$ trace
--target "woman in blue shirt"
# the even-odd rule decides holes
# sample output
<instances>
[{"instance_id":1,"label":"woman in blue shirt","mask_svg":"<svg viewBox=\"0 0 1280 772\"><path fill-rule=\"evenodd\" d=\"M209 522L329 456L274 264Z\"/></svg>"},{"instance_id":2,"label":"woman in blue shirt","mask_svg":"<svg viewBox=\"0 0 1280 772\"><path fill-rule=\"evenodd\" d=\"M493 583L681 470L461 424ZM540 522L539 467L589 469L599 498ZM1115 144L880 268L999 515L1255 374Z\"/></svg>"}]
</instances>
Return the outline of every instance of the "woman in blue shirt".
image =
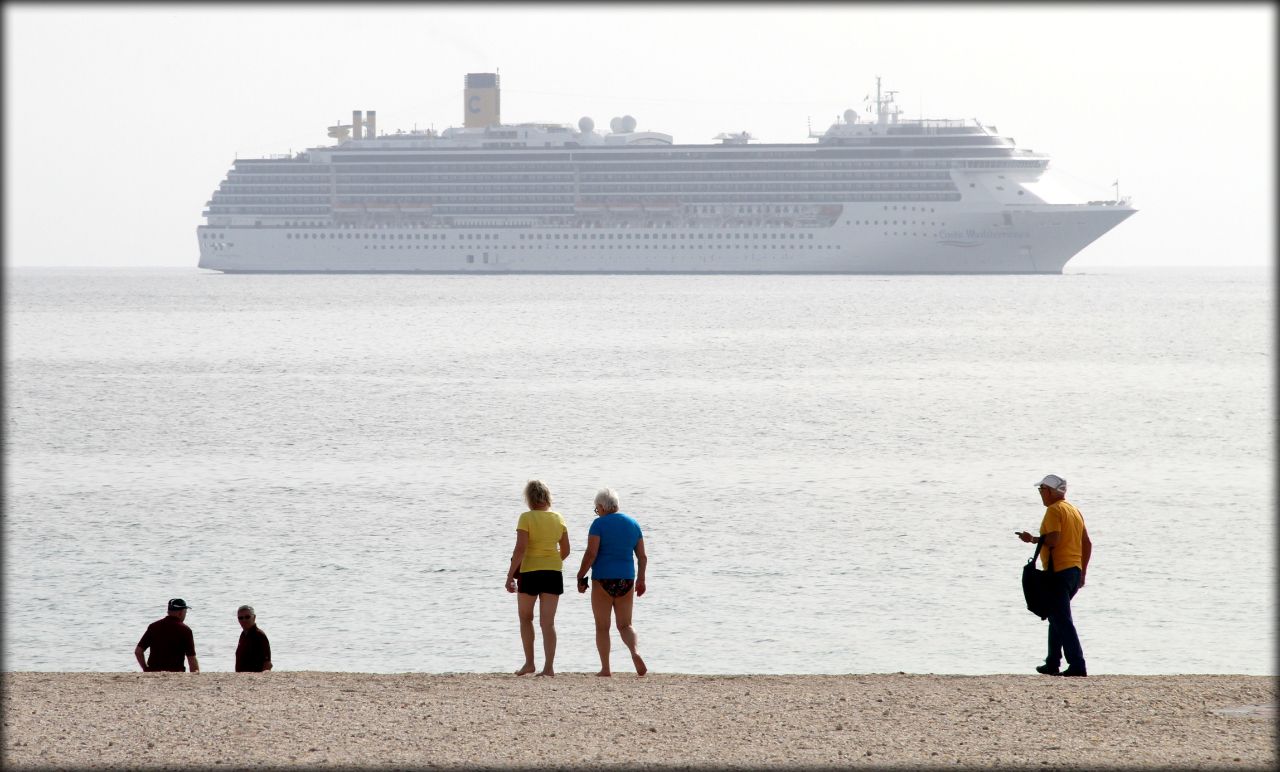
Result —
<instances>
[{"instance_id":1,"label":"woman in blue shirt","mask_svg":"<svg viewBox=\"0 0 1280 772\"><path fill-rule=\"evenodd\" d=\"M595 627L596 644L603 667L597 676L610 676L610 623L612 614L622 640L629 650L638 676L646 675L647 668L637 649L637 637L632 625L633 599L646 593L645 576L647 561L641 528L632 517L619 512L619 500L615 491L605 487L595 497L595 518L589 530L588 545L577 574L579 593L585 592L588 586L587 571L591 571L591 598ZM633 553L638 564L632 564Z\"/></svg>"}]
</instances>

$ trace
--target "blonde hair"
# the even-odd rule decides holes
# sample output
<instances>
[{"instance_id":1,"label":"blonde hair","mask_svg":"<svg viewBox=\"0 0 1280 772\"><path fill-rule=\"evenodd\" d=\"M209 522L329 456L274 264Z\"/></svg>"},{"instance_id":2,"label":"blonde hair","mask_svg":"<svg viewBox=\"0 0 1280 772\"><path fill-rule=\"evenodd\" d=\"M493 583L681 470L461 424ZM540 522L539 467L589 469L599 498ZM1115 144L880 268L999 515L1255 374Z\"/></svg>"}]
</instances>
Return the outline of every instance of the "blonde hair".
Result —
<instances>
[{"instance_id":1,"label":"blonde hair","mask_svg":"<svg viewBox=\"0 0 1280 772\"><path fill-rule=\"evenodd\" d=\"M551 504L551 494L546 484L539 480L531 480L525 485L524 494L528 506L532 509L540 507L549 507Z\"/></svg>"}]
</instances>

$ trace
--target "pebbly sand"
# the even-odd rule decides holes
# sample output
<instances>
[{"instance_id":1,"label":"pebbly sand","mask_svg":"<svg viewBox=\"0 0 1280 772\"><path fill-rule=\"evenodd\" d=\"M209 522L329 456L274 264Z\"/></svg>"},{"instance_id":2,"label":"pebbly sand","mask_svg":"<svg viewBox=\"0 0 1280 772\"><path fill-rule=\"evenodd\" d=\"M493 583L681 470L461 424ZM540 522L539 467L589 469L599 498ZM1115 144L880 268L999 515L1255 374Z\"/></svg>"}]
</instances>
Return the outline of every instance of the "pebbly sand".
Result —
<instances>
[{"instance_id":1,"label":"pebbly sand","mask_svg":"<svg viewBox=\"0 0 1280 772\"><path fill-rule=\"evenodd\" d=\"M1085 680L1034 675L962 676L933 675L723 676L618 673L611 679L566 672L552 679L493 674L375 674L308 672L165 674L161 673L3 673L3 768L314 767L764 767L769 766L1115 768L1270 768L1276 764L1276 679L1262 676L1092 676Z\"/></svg>"}]
</instances>

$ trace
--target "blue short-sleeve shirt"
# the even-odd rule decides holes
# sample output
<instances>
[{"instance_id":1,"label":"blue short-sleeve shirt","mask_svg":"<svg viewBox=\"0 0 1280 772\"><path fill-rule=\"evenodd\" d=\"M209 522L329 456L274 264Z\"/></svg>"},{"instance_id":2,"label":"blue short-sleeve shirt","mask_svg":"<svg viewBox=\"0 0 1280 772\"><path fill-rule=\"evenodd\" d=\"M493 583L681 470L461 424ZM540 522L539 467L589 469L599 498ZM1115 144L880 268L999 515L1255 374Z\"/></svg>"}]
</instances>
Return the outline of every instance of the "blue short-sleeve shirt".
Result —
<instances>
[{"instance_id":1,"label":"blue short-sleeve shirt","mask_svg":"<svg viewBox=\"0 0 1280 772\"><path fill-rule=\"evenodd\" d=\"M589 529L589 536L600 536L600 547L591 569L592 579L634 579L636 575L633 557L635 546L642 537L642 531L636 520L620 511L595 518Z\"/></svg>"}]
</instances>

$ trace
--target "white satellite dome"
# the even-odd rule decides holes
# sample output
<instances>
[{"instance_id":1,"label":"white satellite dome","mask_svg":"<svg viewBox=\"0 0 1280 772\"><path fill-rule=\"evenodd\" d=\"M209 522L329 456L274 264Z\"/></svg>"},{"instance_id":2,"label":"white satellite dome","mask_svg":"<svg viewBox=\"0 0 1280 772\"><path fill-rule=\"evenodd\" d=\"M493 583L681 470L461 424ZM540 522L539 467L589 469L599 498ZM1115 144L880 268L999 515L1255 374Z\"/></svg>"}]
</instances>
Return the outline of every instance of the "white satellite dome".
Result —
<instances>
[{"instance_id":1,"label":"white satellite dome","mask_svg":"<svg viewBox=\"0 0 1280 772\"><path fill-rule=\"evenodd\" d=\"M613 117L610 122L610 130L614 133L622 133L622 117Z\"/></svg>"},{"instance_id":2,"label":"white satellite dome","mask_svg":"<svg viewBox=\"0 0 1280 772\"><path fill-rule=\"evenodd\" d=\"M589 117L585 116L579 119L578 126L581 133L588 134L592 132L594 128L594 121Z\"/></svg>"},{"instance_id":3,"label":"white satellite dome","mask_svg":"<svg viewBox=\"0 0 1280 772\"><path fill-rule=\"evenodd\" d=\"M637 123L635 118L630 115L626 115L621 118L622 130L625 133L630 133L635 131Z\"/></svg>"},{"instance_id":4,"label":"white satellite dome","mask_svg":"<svg viewBox=\"0 0 1280 772\"><path fill-rule=\"evenodd\" d=\"M852 109L847 109L843 114L845 122L850 124L858 122L858 115L856 111Z\"/></svg>"}]
</instances>

